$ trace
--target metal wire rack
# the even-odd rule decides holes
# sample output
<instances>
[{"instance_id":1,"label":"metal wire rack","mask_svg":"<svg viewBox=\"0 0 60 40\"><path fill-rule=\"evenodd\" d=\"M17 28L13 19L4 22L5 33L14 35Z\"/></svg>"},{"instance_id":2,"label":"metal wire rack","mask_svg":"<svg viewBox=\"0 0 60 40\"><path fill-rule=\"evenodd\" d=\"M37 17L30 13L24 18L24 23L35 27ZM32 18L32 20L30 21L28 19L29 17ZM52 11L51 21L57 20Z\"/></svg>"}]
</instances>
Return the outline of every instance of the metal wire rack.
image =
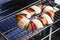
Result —
<instances>
[{"instance_id":1,"label":"metal wire rack","mask_svg":"<svg viewBox=\"0 0 60 40\"><path fill-rule=\"evenodd\" d=\"M54 19L54 23L45 27L42 29L34 30L34 31L33 35L32 32L29 30L23 30L19 28L18 28L17 24L15 20L16 14L17 13L33 5L36 5L46 1L47 0L42 1L41 0L37 1L19 10L8 15L0 19L0 24L1 28L0 29L1 33L0 34L7 40L28 40L30 38L34 39L32 37L38 34L39 33L40 33L45 30L45 29L50 28L50 33L46 36L41 39L42 40L43 40L48 37L49 37L49 40L51 40L51 35L57 31L60 30L60 28L58 28L52 32L52 27L51 26L57 22L60 21L60 13L59 15L60 11L59 13L60 10L57 6L59 6L57 4L53 4L54 6L53 7L56 11ZM53 2L50 1L48 5L51 5L52 7L51 3ZM56 10L54 7L58 8L59 10ZM2 29L3 29L3 30L2 31Z\"/></svg>"}]
</instances>

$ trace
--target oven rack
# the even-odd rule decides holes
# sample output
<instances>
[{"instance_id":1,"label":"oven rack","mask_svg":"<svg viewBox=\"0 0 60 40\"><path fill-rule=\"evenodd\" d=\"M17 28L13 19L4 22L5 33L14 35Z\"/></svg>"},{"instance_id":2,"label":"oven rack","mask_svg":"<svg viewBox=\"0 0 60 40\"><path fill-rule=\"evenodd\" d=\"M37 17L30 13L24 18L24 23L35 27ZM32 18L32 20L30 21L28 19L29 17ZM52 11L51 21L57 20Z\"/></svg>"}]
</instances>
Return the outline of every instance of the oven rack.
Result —
<instances>
[{"instance_id":1,"label":"oven rack","mask_svg":"<svg viewBox=\"0 0 60 40\"><path fill-rule=\"evenodd\" d=\"M15 21L15 15L16 15L16 12L18 12L25 9L25 8L23 8L11 14L10 14L5 17L4 17L2 19L0 19L1 21L0 21L0 24L1 26L5 26L6 27L6 25L3 25L9 21L14 23L15 22L16 23ZM56 13L57 15L56 14L54 18L56 22L53 23L54 23L42 29L42 32L44 29L49 28L49 26L53 25L55 23L60 19L60 16L59 13ZM6 31L6 32L2 32L2 34L7 35L9 33L14 30L17 29L17 28L21 30L20 28L17 27L17 24L13 26L16 26L16 27L13 27L12 29L9 28L10 30ZM24 35L31 32L31 31L28 30L25 31L23 30L21 31L23 33L25 32L25 34ZM36 35L37 33L40 33L40 30L35 30L37 32L36 34L33 35L33 36ZM40 3L38 0L36 3L38 3L38 4ZM19 34L20 32L15 35ZM36 6L37 4L35 4ZM33 5L34 5L34 2ZM6 21L6 20L8 20ZM13 20L11 21L11 20ZM12 27L10 26L10 27ZM26 32L27 31L27 33ZM30 5L31 6L31 5ZM26 7L27 8L27 7ZM5 21L5 22L4 22ZM5 28L6 29L6 28ZM24 32L23 31L24 31ZM22 35L22 34L21 34ZM32 36L31 36L32 37ZM9 38L8 38L9 39Z\"/></svg>"},{"instance_id":2,"label":"oven rack","mask_svg":"<svg viewBox=\"0 0 60 40\"><path fill-rule=\"evenodd\" d=\"M52 35L59 30L60 30L60 28L58 28L52 32L40 40L43 40L47 38L48 36L49 38L49 40L51 40L51 35ZM10 40L2 33L0 33L2 36L3 38L4 36L5 40ZM20 40L20 36L16 39L14 40ZM27 40L26 36L28 35L24 36L26 37L21 37L24 38L26 40ZM31 38L32 36L31 37L29 36L32 40L35 38ZM60 22L60 18L59 20L56 22ZM51 26L50 28L52 28ZM56 25L56 24L55 23L55 25ZM51 30L50 29L50 31L51 31ZM35 30L35 32L36 32L36 31ZM19 35L20 35L20 34L19 33ZM12 38L12 40L13 40L13 39ZM22 40L23 40L23 39L22 38Z\"/></svg>"},{"instance_id":3,"label":"oven rack","mask_svg":"<svg viewBox=\"0 0 60 40\"><path fill-rule=\"evenodd\" d=\"M0 10L1 12L0 12L0 15L3 14L5 15L5 14L7 15L15 11L16 11L32 3L32 2L35 2L36 0L30 0L30 1L26 0L26 2L29 2L29 3L26 3L26 5L24 5L24 0L9 0L9 3L8 0L6 0L7 2L5 2L4 0L1 0L1 2L0 3L1 5L0 5L0 8L1 10ZM5 3L2 4L2 2L5 2ZM31 1L33 1L31 2ZM20 4L19 3L20 3Z\"/></svg>"},{"instance_id":4,"label":"oven rack","mask_svg":"<svg viewBox=\"0 0 60 40\"><path fill-rule=\"evenodd\" d=\"M33 2L33 4L29 5L28 6L21 9L8 15L3 17L3 18L0 19L0 22L4 21L10 18L10 17L14 17L12 19L15 19L16 13L19 12L24 9L34 4ZM36 3L39 1L35 2ZM14 20L14 21L15 21L16 20Z\"/></svg>"},{"instance_id":5,"label":"oven rack","mask_svg":"<svg viewBox=\"0 0 60 40\"><path fill-rule=\"evenodd\" d=\"M51 40L51 36L56 32L59 30L60 30L60 28L57 28L56 30L52 32L48 35L41 39L42 40L43 40L49 37L49 40ZM50 29L50 31L51 31L51 30Z\"/></svg>"}]
</instances>

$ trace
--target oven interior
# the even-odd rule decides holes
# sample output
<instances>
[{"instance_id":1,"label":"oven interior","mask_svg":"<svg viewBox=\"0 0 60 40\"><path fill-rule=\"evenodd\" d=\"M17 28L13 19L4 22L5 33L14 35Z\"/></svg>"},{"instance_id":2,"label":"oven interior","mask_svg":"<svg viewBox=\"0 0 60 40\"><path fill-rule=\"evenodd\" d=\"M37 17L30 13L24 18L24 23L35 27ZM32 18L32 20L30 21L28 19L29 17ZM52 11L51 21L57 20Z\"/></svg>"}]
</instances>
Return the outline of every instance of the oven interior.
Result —
<instances>
[{"instance_id":1,"label":"oven interior","mask_svg":"<svg viewBox=\"0 0 60 40\"><path fill-rule=\"evenodd\" d=\"M6 6L1 9L1 11L0 11L0 40L37 40L38 39L38 40L60 40L60 5L57 4L57 3L54 2L55 2L50 0L49 2L48 0L39 0L37 1L35 0L35 1L33 1L31 0L31 1L26 0L26 2L25 1L20 1L20 0L19 1L15 1L13 0L13 1L10 1L10 3L8 2L6 4L1 5L1 8L2 6ZM38 30L34 30L34 33L32 34L32 32L30 30L23 30L19 28L17 25L17 23L16 23L16 15L19 12L33 5L37 5L41 3L45 4L45 5L49 5L52 6L56 10L55 17L54 17L54 23L50 25L48 25L41 29ZM7 4L11 4L7 6ZM12 4L11 2L13 2ZM58 8L56 9L56 8ZM29 3L28 2L29 2ZM57 10L58 9L58 10Z\"/></svg>"}]
</instances>

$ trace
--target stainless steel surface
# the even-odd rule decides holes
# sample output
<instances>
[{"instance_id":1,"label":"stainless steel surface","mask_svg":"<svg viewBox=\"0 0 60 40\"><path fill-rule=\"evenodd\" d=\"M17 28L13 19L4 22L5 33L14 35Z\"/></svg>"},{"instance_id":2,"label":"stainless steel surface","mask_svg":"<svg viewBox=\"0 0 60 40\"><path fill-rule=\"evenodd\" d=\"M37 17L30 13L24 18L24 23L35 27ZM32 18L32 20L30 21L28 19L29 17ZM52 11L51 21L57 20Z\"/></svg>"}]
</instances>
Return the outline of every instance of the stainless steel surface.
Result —
<instances>
[{"instance_id":1,"label":"stainless steel surface","mask_svg":"<svg viewBox=\"0 0 60 40\"><path fill-rule=\"evenodd\" d=\"M60 28L57 29L51 33L51 35L58 31L59 29L60 31ZM41 39L42 40L47 39L45 38L49 37L50 34Z\"/></svg>"},{"instance_id":2,"label":"stainless steel surface","mask_svg":"<svg viewBox=\"0 0 60 40\"><path fill-rule=\"evenodd\" d=\"M0 32L0 34L5 40L9 40L5 35Z\"/></svg>"}]
</instances>

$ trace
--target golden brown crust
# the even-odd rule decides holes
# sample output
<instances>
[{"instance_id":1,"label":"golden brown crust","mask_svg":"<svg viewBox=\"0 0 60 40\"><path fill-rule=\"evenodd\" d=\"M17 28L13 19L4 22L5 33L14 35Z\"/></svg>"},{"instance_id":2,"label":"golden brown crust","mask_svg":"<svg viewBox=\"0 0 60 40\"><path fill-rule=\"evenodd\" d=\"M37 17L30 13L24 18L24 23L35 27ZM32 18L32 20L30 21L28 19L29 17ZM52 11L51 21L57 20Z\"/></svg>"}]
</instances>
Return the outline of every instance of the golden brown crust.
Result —
<instances>
[{"instance_id":1,"label":"golden brown crust","mask_svg":"<svg viewBox=\"0 0 60 40\"><path fill-rule=\"evenodd\" d=\"M16 22L19 22L22 18L26 18L26 16L21 14L19 15L17 15L16 20Z\"/></svg>"},{"instance_id":2,"label":"golden brown crust","mask_svg":"<svg viewBox=\"0 0 60 40\"><path fill-rule=\"evenodd\" d=\"M29 29L32 30L37 29L36 25L32 22L31 22L29 26Z\"/></svg>"},{"instance_id":3,"label":"golden brown crust","mask_svg":"<svg viewBox=\"0 0 60 40\"><path fill-rule=\"evenodd\" d=\"M45 18L41 17L38 19L43 23L41 24L46 25L47 24L47 20Z\"/></svg>"},{"instance_id":4,"label":"golden brown crust","mask_svg":"<svg viewBox=\"0 0 60 40\"><path fill-rule=\"evenodd\" d=\"M52 19L54 16L54 11L50 10L51 11L47 11L46 14L48 14Z\"/></svg>"},{"instance_id":5,"label":"golden brown crust","mask_svg":"<svg viewBox=\"0 0 60 40\"><path fill-rule=\"evenodd\" d=\"M25 9L30 13L31 13L31 15L35 14L35 11L33 9L29 8Z\"/></svg>"},{"instance_id":6,"label":"golden brown crust","mask_svg":"<svg viewBox=\"0 0 60 40\"><path fill-rule=\"evenodd\" d=\"M45 5L43 4L41 4L37 6L41 9L43 9Z\"/></svg>"}]
</instances>

